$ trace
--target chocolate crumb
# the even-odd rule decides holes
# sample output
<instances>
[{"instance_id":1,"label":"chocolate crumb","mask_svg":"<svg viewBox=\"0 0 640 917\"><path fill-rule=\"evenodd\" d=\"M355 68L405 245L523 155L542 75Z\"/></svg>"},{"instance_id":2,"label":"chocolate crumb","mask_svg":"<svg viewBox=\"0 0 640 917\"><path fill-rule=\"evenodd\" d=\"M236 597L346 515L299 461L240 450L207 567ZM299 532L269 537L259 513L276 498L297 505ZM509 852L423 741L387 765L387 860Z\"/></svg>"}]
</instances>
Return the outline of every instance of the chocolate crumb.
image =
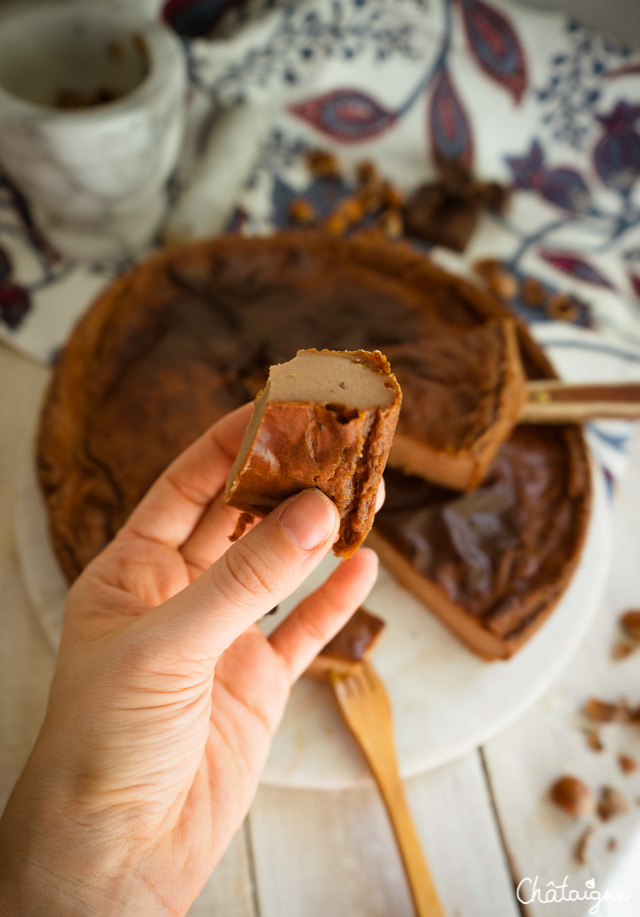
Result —
<instances>
[{"instance_id":1,"label":"chocolate crumb","mask_svg":"<svg viewBox=\"0 0 640 917\"><path fill-rule=\"evenodd\" d=\"M634 772L639 769L640 765L636 759L630 756L624 754L618 755L618 762L623 773L628 774Z\"/></svg>"},{"instance_id":2,"label":"chocolate crumb","mask_svg":"<svg viewBox=\"0 0 640 917\"><path fill-rule=\"evenodd\" d=\"M606 849L609 851L614 851L616 850L618 845L616 839L612 837L608 839L606 845Z\"/></svg>"},{"instance_id":3,"label":"chocolate crumb","mask_svg":"<svg viewBox=\"0 0 640 917\"><path fill-rule=\"evenodd\" d=\"M604 748L599 732L596 730L587 730L587 744L590 749L596 752L601 752Z\"/></svg>"},{"instance_id":4,"label":"chocolate crumb","mask_svg":"<svg viewBox=\"0 0 640 917\"><path fill-rule=\"evenodd\" d=\"M624 632L635 642L640 643L640 610L636 609L632 609L625 612L620 619L620 624Z\"/></svg>"},{"instance_id":5,"label":"chocolate crumb","mask_svg":"<svg viewBox=\"0 0 640 917\"><path fill-rule=\"evenodd\" d=\"M405 199L405 193L399 188L386 181L383 186L384 205L393 210L397 210L403 206Z\"/></svg>"},{"instance_id":6,"label":"chocolate crumb","mask_svg":"<svg viewBox=\"0 0 640 917\"><path fill-rule=\"evenodd\" d=\"M597 807L597 813L601 820L605 821L623 814L628 811L628 806L623 796L614 788L610 786L603 786L601 789Z\"/></svg>"},{"instance_id":7,"label":"chocolate crumb","mask_svg":"<svg viewBox=\"0 0 640 917\"><path fill-rule=\"evenodd\" d=\"M488 277L488 283L489 287L499 298L508 300L514 298L518 293L518 280L516 276L504 270L497 270Z\"/></svg>"},{"instance_id":8,"label":"chocolate crumb","mask_svg":"<svg viewBox=\"0 0 640 917\"><path fill-rule=\"evenodd\" d=\"M548 301L546 310L549 318L557 320L572 322L579 317L580 311L579 307L573 298L567 294L559 293L553 295Z\"/></svg>"},{"instance_id":9,"label":"chocolate crumb","mask_svg":"<svg viewBox=\"0 0 640 917\"><path fill-rule=\"evenodd\" d=\"M612 653L612 658L615 660L621 660L634 653L635 647L627 642L619 641L613 646Z\"/></svg>"},{"instance_id":10,"label":"chocolate crumb","mask_svg":"<svg viewBox=\"0 0 640 917\"><path fill-rule=\"evenodd\" d=\"M596 698L589 698L586 703L584 709L585 714L591 719L600 722L611 722L623 718L624 706L620 703L611 703L600 700Z\"/></svg>"},{"instance_id":11,"label":"chocolate crumb","mask_svg":"<svg viewBox=\"0 0 640 917\"><path fill-rule=\"evenodd\" d=\"M462 200L448 194L440 186L432 184L424 184L408 198L403 211L403 215L407 234L435 245L440 245L458 252L464 251L476 226L480 204L474 200Z\"/></svg>"},{"instance_id":12,"label":"chocolate crumb","mask_svg":"<svg viewBox=\"0 0 640 917\"><path fill-rule=\"evenodd\" d=\"M376 184L366 185L358 189L357 196L365 213L374 213L380 210L384 203L384 185L380 183Z\"/></svg>"},{"instance_id":13,"label":"chocolate crumb","mask_svg":"<svg viewBox=\"0 0 640 917\"><path fill-rule=\"evenodd\" d=\"M344 218L338 213L334 212L325 219L323 225L324 230L330 235L338 237L343 236L347 229L347 223Z\"/></svg>"},{"instance_id":14,"label":"chocolate crumb","mask_svg":"<svg viewBox=\"0 0 640 917\"><path fill-rule=\"evenodd\" d=\"M290 222L299 225L312 225L316 220L317 216L316 211L312 203L308 200L304 198L295 198L290 205L288 215Z\"/></svg>"},{"instance_id":15,"label":"chocolate crumb","mask_svg":"<svg viewBox=\"0 0 640 917\"><path fill-rule=\"evenodd\" d=\"M307 165L312 174L317 177L334 178L340 177L340 171L337 157L333 154L319 149L309 150L306 156Z\"/></svg>"},{"instance_id":16,"label":"chocolate crumb","mask_svg":"<svg viewBox=\"0 0 640 917\"><path fill-rule=\"evenodd\" d=\"M578 862L583 865L588 862L588 847L595 830L594 826L591 825L586 827L578 839L574 853Z\"/></svg>"},{"instance_id":17,"label":"chocolate crumb","mask_svg":"<svg viewBox=\"0 0 640 917\"><path fill-rule=\"evenodd\" d=\"M378 219L378 224L386 237L392 240L399 239L403 233L403 222L401 213L397 210L390 209L383 212Z\"/></svg>"},{"instance_id":18,"label":"chocolate crumb","mask_svg":"<svg viewBox=\"0 0 640 917\"><path fill-rule=\"evenodd\" d=\"M531 277L527 277L522 281L521 295L523 302L528 306L534 308L543 306L546 300L546 294L543 286L537 278Z\"/></svg>"},{"instance_id":19,"label":"chocolate crumb","mask_svg":"<svg viewBox=\"0 0 640 917\"><path fill-rule=\"evenodd\" d=\"M474 262L472 266L474 271L480 276L487 280L495 273L502 270L502 264L498 259L492 258L483 258Z\"/></svg>"},{"instance_id":20,"label":"chocolate crumb","mask_svg":"<svg viewBox=\"0 0 640 917\"><path fill-rule=\"evenodd\" d=\"M361 160L356 166L356 177L359 185L369 185L380 180L378 172L374 162L370 160Z\"/></svg>"},{"instance_id":21,"label":"chocolate crumb","mask_svg":"<svg viewBox=\"0 0 640 917\"><path fill-rule=\"evenodd\" d=\"M364 216L364 208L362 203L356 196L343 198L338 204L334 212L340 216L345 222L349 226L356 224L361 222Z\"/></svg>"},{"instance_id":22,"label":"chocolate crumb","mask_svg":"<svg viewBox=\"0 0 640 917\"><path fill-rule=\"evenodd\" d=\"M229 540L232 542L239 540L244 534L248 526L252 524L254 517L250 514L246 512L241 512L238 517L233 533L229 536Z\"/></svg>"}]
</instances>

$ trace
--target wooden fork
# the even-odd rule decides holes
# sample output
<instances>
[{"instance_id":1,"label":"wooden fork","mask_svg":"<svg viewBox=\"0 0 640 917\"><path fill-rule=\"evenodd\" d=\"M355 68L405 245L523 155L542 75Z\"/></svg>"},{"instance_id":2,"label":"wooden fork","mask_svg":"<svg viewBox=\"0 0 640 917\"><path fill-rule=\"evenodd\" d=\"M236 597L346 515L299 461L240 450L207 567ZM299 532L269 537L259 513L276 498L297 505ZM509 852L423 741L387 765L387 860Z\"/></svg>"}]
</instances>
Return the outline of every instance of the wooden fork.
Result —
<instances>
[{"instance_id":1,"label":"wooden fork","mask_svg":"<svg viewBox=\"0 0 640 917\"><path fill-rule=\"evenodd\" d=\"M441 904L424 858L405 797L402 782L399 775L394 743L391 707L385 688L369 662L365 660L355 673L345 676L333 671L328 672L329 681L345 722L366 758L380 791L391 822L407 877L417 917L445 917Z\"/></svg>"}]
</instances>

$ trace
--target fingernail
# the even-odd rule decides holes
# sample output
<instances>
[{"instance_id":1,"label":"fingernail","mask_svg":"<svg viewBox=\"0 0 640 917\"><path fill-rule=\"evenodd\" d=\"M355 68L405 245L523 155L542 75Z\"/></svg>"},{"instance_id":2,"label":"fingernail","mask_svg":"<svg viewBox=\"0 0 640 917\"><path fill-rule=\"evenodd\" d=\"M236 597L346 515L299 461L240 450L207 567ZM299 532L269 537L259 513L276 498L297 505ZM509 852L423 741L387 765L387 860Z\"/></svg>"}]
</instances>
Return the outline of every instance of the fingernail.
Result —
<instances>
[{"instance_id":1,"label":"fingernail","mask_svg":"<svg viewBox=\"0 0 640 917\"><path fill-rule=\"evenodd\" d=\"M318 490L311 489L302 492L297 496L286 506L280 518L280 522L286 534L295 545L303 550L311 550L318 547L327 539L334 529L335 509L330 500Z\"/></svg>"}]
</instances>

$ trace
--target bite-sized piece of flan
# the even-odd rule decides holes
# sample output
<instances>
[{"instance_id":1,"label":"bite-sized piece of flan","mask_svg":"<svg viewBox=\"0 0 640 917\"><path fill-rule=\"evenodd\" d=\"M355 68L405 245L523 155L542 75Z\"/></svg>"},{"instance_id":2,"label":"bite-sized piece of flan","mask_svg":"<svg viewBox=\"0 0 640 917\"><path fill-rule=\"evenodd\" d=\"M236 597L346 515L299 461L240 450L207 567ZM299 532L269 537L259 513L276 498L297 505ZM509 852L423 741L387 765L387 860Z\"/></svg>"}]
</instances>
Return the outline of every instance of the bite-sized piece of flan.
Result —
<instances>
[{"instance_id":1,"label":"bite-sized piece of flan","mask_svg":"<svg viewBox=\"0 0 640 917\"><path fill-rule=\"evenodd\" d=\"M263 517L284 500L306 488L318 488L336 504L340 518L340 532L333 549L335 554L348 559L357 549L373 526L377 492L386 463L401 404L401 391L385 357L380 352L316 350L300 350L293 360L271 367L265 388L256 399L252 416L227 482L225 502L250 517Z\"/></svg>"},{"instance_id":2,"label":"bite-sized piece of flan","mask_svg":"<svg viewBox=\"0 0 640 917\"><path fill-rule=\"evenodd\" d=\"M307 678L325 679L329 670L341 675L351 675L371 653L377 644L386 625L382 619L360 606L347 623L321 651L304 673Z\"/></svg>"},{"instance_id":3,"label":"bite-sized piece of flan","mask_svg":"<svg viewBox=\"0 0 640 917\"><path fill-rule=\"evenodd\" d=\"M204 430L228 411L253 398L267 379L269 366L292 359L300 349L381 351L389 357L405 397L400 418L420 401L422 371L401 371L420 355L415 342L463 338L468 332L509 316L505 307L464 280L442 270L409 246L330 238L305 232L258 239L227 237L166 249L123 275L103 293L82 318L57 362L44 406L38 443L38 468L48 508L54 547L70 581L109 541L159 473ZM518 622L493 635L488 651L477 641L475 650L505 655L527 639L547 615L566 586L579 557L588 518L590 493L587 453L580 429L569 427L536 427L513 437L518 449L503 448L498 457L498 475L510 485L510 495L490 494L492 470L475 498L487 501L470 513L460 512L460 494L387 470L388 510L393 506L396 475L403 508L392 528L375 525L405 567L439 590L446 588L457 622L468 616L471 628L488 628L478 618ZM521 322L515 323L525 372L529 379L553 377L552 368ZM444 408L432 415L434 426L450 424ZM434 516L443 520L445 538L428 522ZM545 530L555 546L553 561L545 550ZM480 585L480 591L457 588L456 581ZM483 534L481 554L476 553L478 527Z\"/></svg>"}]
</instances>

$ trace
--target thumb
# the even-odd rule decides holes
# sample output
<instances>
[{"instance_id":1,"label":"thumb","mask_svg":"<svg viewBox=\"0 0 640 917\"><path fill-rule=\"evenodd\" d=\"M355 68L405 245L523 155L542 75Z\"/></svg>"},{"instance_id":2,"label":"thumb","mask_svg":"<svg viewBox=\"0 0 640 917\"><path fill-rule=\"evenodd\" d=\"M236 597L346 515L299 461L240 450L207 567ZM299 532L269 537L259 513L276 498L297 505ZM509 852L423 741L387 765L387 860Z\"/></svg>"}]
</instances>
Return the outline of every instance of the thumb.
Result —
<instances>
[{"instance_id":1,"label":"thumb","mask_svg":"<svg viewBox=\"0 0 640 917\"><path fill-rule=\"evenodd\" d=\"M190 585L150 614L156 616L164 641L199 660L205 656L217 659L226 648L251 625L294 591L318 565L337 538L339 523L338 511L332 501L317 489L303 491L281 504L240 540L231 545L224 555Z\"/></svg>"}]
</instances>

